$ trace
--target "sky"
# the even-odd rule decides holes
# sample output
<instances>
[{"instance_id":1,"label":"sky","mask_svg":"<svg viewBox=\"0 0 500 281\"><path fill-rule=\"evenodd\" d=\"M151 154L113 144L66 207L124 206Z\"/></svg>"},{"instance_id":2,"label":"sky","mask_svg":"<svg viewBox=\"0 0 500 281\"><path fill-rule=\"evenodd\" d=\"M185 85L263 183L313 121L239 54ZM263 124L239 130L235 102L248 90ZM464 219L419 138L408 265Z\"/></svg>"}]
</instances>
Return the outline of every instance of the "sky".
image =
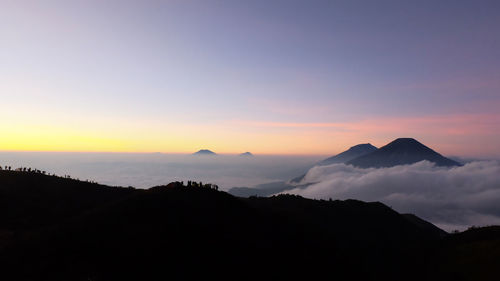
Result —
<instances>
[{"instance_id":1,"label":"sky","mask_svg":"<svg viewBox=\"0 0 500 281\"><path fill-rule=\"evenodd\" d=\"M220 153L238 153L249 151L258 154L333 155L355 144L369 142L379 147L398 137L413 137L445 155L476 157L500 157L500 1L356 1L279 1L143 0L139 1L75 0L0 0L0 151L168 152L188 154L204 147Z\"/></svg>"}]
</instances>

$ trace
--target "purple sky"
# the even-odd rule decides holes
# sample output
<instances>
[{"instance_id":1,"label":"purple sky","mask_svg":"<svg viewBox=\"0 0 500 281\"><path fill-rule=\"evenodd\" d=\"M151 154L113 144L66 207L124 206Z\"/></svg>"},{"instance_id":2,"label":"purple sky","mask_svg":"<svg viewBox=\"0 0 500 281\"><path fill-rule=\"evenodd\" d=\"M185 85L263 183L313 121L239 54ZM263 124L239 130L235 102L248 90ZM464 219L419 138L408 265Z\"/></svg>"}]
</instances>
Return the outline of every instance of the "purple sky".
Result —
<instances>
[{"instance_id":1,"label":"purple sky","mask_svg":"<svg viewBox=\"0 0 500 281\"><path fill-rule=\"evenodd\" d=\"M1 150L144 151L188 152L206 148L228 153L243 152L297 154L332 154L355 144L369 141L379 146L397 137L412 136L446 154L473 156L500 156L500 20L500 2L494 1L149 1L47 1L0 0L0 110Z\"/></svg>"}]
</instances>

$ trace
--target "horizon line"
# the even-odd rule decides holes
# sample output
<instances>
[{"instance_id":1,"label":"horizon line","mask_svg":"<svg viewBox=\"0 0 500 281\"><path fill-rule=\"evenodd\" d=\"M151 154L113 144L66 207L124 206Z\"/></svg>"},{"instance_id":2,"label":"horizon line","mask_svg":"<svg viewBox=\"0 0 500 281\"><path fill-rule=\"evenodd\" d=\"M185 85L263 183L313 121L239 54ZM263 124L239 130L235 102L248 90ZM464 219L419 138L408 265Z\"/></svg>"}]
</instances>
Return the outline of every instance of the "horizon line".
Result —
<instances>
[{"instance_id":1,"label":"horizon line","mask_svg":"<svg viewBox=\"0 0 500 281\"><path fill-rule=\"evenodd\" d=\"M83 153L96 154L100 153L105 154L159 154L182 155L192 155L199 151L199 150L192 152L179 152L157 151L98 151L58 150L0 150L0 153ZM219 153L209 149L211 151L215 153L211 156L223 155L224 156L240 155L249 152L254 156L320 156L331 155L331 153L255 153L250 151L240 152L223 152Z\"/></svg>"},{"instance_id":2,"label":"horizon line","mask_svg":"<svg viewBox=\"0 0 500 281\"><path fill-rule=\"evenodd\" d=\"M0 153L65 153L86 154L84 153L93 154L154 154L177 155L193 155L201 149L199 149L193 152L179 152L157 151L94 151L52 150L0 150ZM223 152L219 153L209 149L207 149L215 153L211 156L238 156L247 152L249 152L254 156L292 156L315 157L328 157L336 155L346 150L336 152L324 153L255 153L250 151L240 152ZM441 154L447 157L470 158L480 160L496 160L500 158L500 156L472 155L448 154ZM209 156L211 155L197 155L200 156Z\"/></svg>"}]
</instances>

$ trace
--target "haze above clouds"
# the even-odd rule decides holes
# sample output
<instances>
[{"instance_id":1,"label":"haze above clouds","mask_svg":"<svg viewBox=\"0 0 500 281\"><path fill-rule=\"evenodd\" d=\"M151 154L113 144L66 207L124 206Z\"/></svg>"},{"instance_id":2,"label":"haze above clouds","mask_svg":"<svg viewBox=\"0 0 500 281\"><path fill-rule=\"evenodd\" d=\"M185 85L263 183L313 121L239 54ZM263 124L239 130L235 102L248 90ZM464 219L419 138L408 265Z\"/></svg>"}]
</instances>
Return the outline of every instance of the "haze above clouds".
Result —
<instances>
[{"instance_id":1,"label":"haze above clouds","mask_svg":"<svg viewBox=\"0 0 500 281\"><path fill-rule=\"evenodd\" d=\"M448 168L437 167L427 160L410 165L405 165L388 168L371 169L363 169L343 164L335 164L327 166L316 166L309 170L306 176L300 184L311 184L304 188L297 188L286 192L317 199L356 199L366 201L381 201L401 213L412 213L425 219L448 231L455 230L462 230L468 227L485 225L500 224L500 169L500 161L479 161L468 163L461 167Z\"/></svg>"},{"instance_id":2,"label":"haze above clouds","mask_svg":"<svg viewBox=\"0 0 500 281\"><path fill-rule=\"evenodd\" d=\"M93 180L103 184L121 186L133 186L139 188L147 188L157 185L163 185L173 181L183 181L192 180L217 184L222 190L241 185L251 186L274 181L286 180L304 172L316 162L320 160L320 156L281 156L259 155L252 157L245 157L233 155L199 156L180 154L142 153L64 153L42 152L0 152L0 166L10 165L14 167L29 167L36 168L60 175L69 175L76 178Z\"/></svg>"}]
</instances>

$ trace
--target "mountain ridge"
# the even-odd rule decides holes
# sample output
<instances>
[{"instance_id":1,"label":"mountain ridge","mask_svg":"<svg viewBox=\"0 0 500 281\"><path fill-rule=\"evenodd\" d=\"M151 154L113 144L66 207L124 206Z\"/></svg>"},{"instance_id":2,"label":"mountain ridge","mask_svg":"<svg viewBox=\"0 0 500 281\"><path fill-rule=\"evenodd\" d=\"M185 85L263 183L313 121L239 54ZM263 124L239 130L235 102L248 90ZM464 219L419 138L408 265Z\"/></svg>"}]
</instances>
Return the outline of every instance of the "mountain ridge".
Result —
<instances>
[{"instance_id":1,"label":"mountain ridge","mask_svg":"<svg viewBox=\"0 0 500 281\"><path fill-rule=\"evenodd\" d=\"M426 160L435 163L436 166L444 166L446 167L461 166L462 164L445 157L413 138L399 138L374 151L346 162L346 164L362 168L376 168L391 167L399 165L407 165Z\"/></svg>"},{"instance_id":2,"label":"mountain ridge","mask_svg":"<svg viewBox=\"0 0 500 281\"><path fill-rule=\"evenodd\" d=\"M239 198L218 190L212 185L173 183L144 190L131 188L111 187L67 178L20 171L0 171L0 268L4 279L12 281L30 280L35 281L58 280L78 281L83 280L107 281L158 280L199 280L203 279L232 280L257 280L263 276L278 280L322 280L333 275L340 280L382 280L386 281L407 280L496 280L499 270L496 266L500 252L499 227L474 228L458 234L447 234L433 225L413 215L400 214L382 203L353 200L313 200L294 195L280 195L267 198Z\"/></svg>"},{"instance_id":3,"label":"mountain ridge","mask_svg":"<svg viewBox=\"0 0 500 281\"><path fill-rule=\"evenodd\" d=\"M346 162L361 156L377 150L377 148L369 143L364 143L366 144L361 144L355 145L351 147L347 150L335 155L325 159L319 162L313 166L324 166L339 163L346 163ZM305 174L294 178L290 180L290 183L300 183L305 176Z\"/></svg>"},{"instance_id":4,"label":"mountain ridge","mask_svg":"<svg viewBox=\"0 0 500 281\"><path fill-rule=\"evenodd\" d=\"M8 280L143 280L164 279L183 280L187 278L218 277L217 280L234 280L235 274L245 274L245 279L252 280L264 274L275 278L310 277L314 279L329 275L329 265L336 264L336 275L356 280L364 280L372 274L389 275L388 281L399 273L381 270L381 263L363 263L363 270L355 270L360 262L350 255L373 255L380 246L384 248L383 258L379 253L378 261L393 261L401 248L411 248L413 243L425 243L442 239L432 232L413 223L382 203L352 200L340 201L319 201L291 195L283 195L266 198L239 198L215 189L210 185L184 185L181 181L144 190L129 188L112 188L64 178L12 171L0 171L0 193L4 202L10 202L10 209L17 208L20 212L3 212L0 224L0 262L3 276ZM92 202L91 198L102 198L96 203L86 203L77 208L72 207L80 200ZM41 220L31 220L34 214L42 216ZM25 199L29 192L35 192L33 197ZM43 210L55 204L51 210ZM284 269L276 272L276 267Z\"/></svg>"},{"instance_id":5,"label":"mountain ridge","mask_svg":"<svg viewBox=\"0 0 500 281\"><path fill-rule=\"evenodd\" d=\"M463 165L455 161L445 157L419 142L413 138L399 138L378 149L369 143L359 144L351 147L347 150L336 155L325 159L317 163L315 166L323 166L338 163L364 168L369 168L373 167L377 168L390 167L411 164L421 161L426 160L434 163L438 166L445 166L450 167ZM297 186L304 178L307 172L288 181L278 181L271 183L262 184L252 188L248 187L233 187L228 192L236 196L242 196L246 197L254 195L259 196L267 196L296 188L300 188L305 186Z\"/></svg>"},{"instance_id":6,"label":"mountain ridge","mask_svg":"<svg viewBox=\"0 0 500 281\"><path fill-rule=\"evenodd\" d=\"M323 166L338 163L344 163L351 160L356 158L374 151L378 148L374 146L369 143L364 143L366 144L359 144L351 147L347 150L340 153L336 155L323 160L318 163L319 166Z\"/></svg>"}]
</instances>

